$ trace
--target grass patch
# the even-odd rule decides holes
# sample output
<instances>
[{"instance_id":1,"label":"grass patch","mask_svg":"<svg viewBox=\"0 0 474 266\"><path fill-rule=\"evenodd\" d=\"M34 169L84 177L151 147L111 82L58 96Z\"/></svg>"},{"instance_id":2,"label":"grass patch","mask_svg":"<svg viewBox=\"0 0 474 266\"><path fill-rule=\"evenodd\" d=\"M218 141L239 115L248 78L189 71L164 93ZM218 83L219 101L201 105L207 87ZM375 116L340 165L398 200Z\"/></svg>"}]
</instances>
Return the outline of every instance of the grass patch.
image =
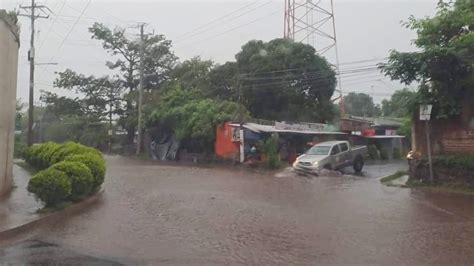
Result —
<instances>
[{"instance_id":1,"label":"grass patch","mask_svg":"<svg viewBox=\"0 0 474 266\"><path fill-rule=\"evenodd\" d=\"M415 180L409 179L405 186L412 188L419 188L430 191L434 192L463 194L468 195L474 195L474 186L461 182L445 182L441 183L437 182L423 182L419 180Z\"/></svg>"},{"instance_id":2,"label":"grass patch","mask_svg":"<svg viewBox=\"0 0 474 266\"><path fill-rule=\"evenodd\" d=\"M19 166L28 172L32 175L33 175L40 171L40 170L32 166L24 161L18 161L14 163Z\"/></svg>"},{"instance_id":3,"label":"grass patch","mask_svg":"<svg viewBox=\"0 0 474 266\"><path fill-rule=\"evenodd\" d=\"M381 178L380 181L382 183L387 183L397 179L403 176L409 174L405 171L399 171L391 175Z\"/></svg>"}]
</instances>

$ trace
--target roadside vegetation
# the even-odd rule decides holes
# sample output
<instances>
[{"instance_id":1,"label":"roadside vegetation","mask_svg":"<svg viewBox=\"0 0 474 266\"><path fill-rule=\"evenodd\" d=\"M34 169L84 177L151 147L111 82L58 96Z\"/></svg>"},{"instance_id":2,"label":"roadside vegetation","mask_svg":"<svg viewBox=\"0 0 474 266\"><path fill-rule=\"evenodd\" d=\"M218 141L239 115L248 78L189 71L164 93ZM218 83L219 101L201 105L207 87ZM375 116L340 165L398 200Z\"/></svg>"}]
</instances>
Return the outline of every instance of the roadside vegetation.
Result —
<instances>
[{"instance_id":1,"label":"roadside vegetation","mask_svg":"<svg viewBox=\"0 0 474 266\"><path fill-rule=\"evenodd\" d=\"M391 175L384 177L380 179L380 182L384 184L388 184L392 181L397 179L408 174L408 172L406 171L399 171Z\"/></svg>"},{"instance_id":2,"label":"roadside vegetation","mask_svg":"<svg viewBox=\"0 0 474 266\"><path fill-rule=\"evenodd\" d=\"M54 208L63 205L68 202L76 202L98 191L104 180L105 173L106 169L104 160L101 153L95 149L73 142L69 142L62 144L51 142L41 144L36 144L27 149L24 155L26 163L35 169L39 170L29 182L27 189L45 204L45 208Z\"/></svg>"},{"instance_id":3,"label":"roadside vegetation","mask_svg":"<svg viewBox=\"0 0 474 266\"><path fill-rule=\"evenodd\" d=\"M425 188L436 191L452 192L461 193L474 194L474 154L447 154L445 155L437 155L432 158L433 164L434 179L432 182L429 176L428 161L426 158L422 159L415 165L414 164L416 174L409 179L406 186Z\"/></svg>"}]
</instances>

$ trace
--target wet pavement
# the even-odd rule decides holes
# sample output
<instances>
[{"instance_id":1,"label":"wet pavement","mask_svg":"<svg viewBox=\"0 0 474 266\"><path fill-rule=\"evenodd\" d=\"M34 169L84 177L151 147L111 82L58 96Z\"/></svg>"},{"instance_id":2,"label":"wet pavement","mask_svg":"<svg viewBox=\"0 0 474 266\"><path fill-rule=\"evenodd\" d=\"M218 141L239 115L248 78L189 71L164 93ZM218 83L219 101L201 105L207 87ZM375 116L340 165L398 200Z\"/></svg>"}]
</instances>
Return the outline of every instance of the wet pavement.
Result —
<instances>
[{"instance_id":1,"label":"wet pavement","mask_svg":"<svg viewBox=\"0 0 474 266\"><path fill-rule=\"evenodd\" d=\"M2 254L17 254L3 259L8 263L24 263L21 254L32 254L25 241L36 241L78 254L111 263L157 265L208 264L221 264L286 265L290 264L353 265L474 265L474 197L434 193L380 185L378 178L406 168L405 163L387 163L380 165L365 165L363 176L353 176L349 170L344 175L327 177L298 176L288 171L273 174L238 170L165 166L118 157L108 157L108 169L103 198L98 204L72 217L65 217L62 221L43 226L17 240L0 240L0 263ZM57 252L43 250L39 257L49 255L54 263L67 265L67 261Z\"/></svg>"},{"instance_id":2,"label":"wet pavement","mask_svg":"<svg viewBox=\"0 0 474 266\"><path fill-rule=\"evenodd\" d=\"M26 188L31 175L26 170L15 164L13 165L14 184L14 189L8 194L0 199L0 232L36 219L40 216L37 212L38 209L42 208L42 204L35 199L33 194L28 193Z\"/></svg>"}]
</instances>

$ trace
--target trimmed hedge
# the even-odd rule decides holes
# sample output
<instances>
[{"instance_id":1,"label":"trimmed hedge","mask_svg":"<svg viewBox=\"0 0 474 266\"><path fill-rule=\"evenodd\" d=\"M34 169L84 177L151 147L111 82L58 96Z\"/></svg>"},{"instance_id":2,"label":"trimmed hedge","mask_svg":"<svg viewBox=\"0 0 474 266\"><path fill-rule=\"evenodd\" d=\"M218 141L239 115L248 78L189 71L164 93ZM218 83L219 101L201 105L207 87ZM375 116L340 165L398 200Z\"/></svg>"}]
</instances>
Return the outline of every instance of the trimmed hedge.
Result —
<instances>
[{"instance_id":1,"label":"trimmed hedge","mask_svg":"<svg viewBox=\"0 0 474 266\"><path fill-rule=\"evenodd\" d=\"M91 171L85 164L78 162L72 162L62 161L50 167L50 169L55 169L59 171L64 172L69 179L71 183L71 195L70 199L74 201L79 199L84 196L88 195L91 191L94 183L94 179L92 175Z\"/></svg>"},{"instance_id":2,"label":"trimmed hedge","mask_svg":"<svg viewBox=\"0 0 474 266\"><path fill-rule=\"evenodd\" d=\"M101 153L96 149L72 142L67 142L63 144L59 144L51 142L40 144L36 144L28 148L24 155L25 161L32 166L40 170L48 169L40 172L31 179L27 190L33 193L44 202L46 206L54 206L64 200L77 200L86 195L97 190L100 187L104 180L106 168L104 159ZM65 177L69 184L69 190L66 194L64 190L66 186L62 177ZM57 195L52 194L57 193Z\"/></svg>"},{"instance_id":3,"label":"trimmed hedge","mask_svg":"<svg viewBox=\"0 0 474 266\"><path fill-rule=\"evenodd\" d=\"M64 160L67 156L77 154L94 153L102 158L102 154L97 150L93 148L82 145L77 143L71 142L67 142L63 144L62 144L60 148L51 156L51 164L54 164Z\"/></svg>"},{"instance_id":4,"label":"trimmed hedge","mask_svg":"<svg viewBox=\"0 0 474 266\"><path fill-rule=\"evenodd\" d=\"M51 207L55 206L63 201L68 199L71 194L71 190L72 186L70 181L64 172L54 169L50 168L39 172L29 181L27 189L30 192L35 194L37 198L44 202L46 207Z\"/></svg>"},{"instance_id":5,"label":"trimmed hedge","mask_svg":"<svg viewBox=\"0 0 474 266\"><path fill-rule=\"evenodd\" d=\"M87 153L83 154L70 155L66 157L65 161L76 162L82 163L88 167L91 171L92 175L94 179L92 187L93 191L94 190L100 187L104 181L106 169L105 161L102 157L97 155L94 153Z\"/></svg>"}]
</instances>

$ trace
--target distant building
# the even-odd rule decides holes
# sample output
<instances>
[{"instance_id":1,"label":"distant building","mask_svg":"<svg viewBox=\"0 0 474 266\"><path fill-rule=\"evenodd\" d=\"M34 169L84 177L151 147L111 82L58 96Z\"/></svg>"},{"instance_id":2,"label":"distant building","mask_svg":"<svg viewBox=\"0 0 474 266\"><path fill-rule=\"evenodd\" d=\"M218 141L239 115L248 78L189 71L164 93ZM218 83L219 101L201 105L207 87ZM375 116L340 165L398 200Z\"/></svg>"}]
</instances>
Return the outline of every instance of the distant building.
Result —
<instances>
[{"instance_id":1,"label":"distant building","mask_svg":"<svg viewBox=\"0 0 474 266\"><path fill-rule=\"evenodd\" d=\"M347 139L348 134L342 132L338 132L334 126L327 124L271 122L266 121L266 123L245 123L242 125L244 132L244 154L248 155L253 147L258 146L259 141L263 141L273 135L277 135L279 139L279 150L281 159L291 162L300 154L306 151L310 146L320 142L331 140L343 140ZM240 124L228 122L217 126L216 131L215 153L217 157L235 160L240 156Z\"/></svg>"},{"instance_id":2,"label":"distant building","mask_svg":"<svg viewBox=\"0 0 474 266\"><path fill-rule=\"evenodd\" d=\"M380 150L385 150L389 158L392 158L395 150L396 149L402 153L405 153L407 149L404 141L405 137L397 134L397 131L402 124L402 120L398 118L385 117L369 118L352 116L350 117L340 119L340 131L350 134L350 139L353 144L358 145L375 145Z\"/></svg>"}]
</instances>

